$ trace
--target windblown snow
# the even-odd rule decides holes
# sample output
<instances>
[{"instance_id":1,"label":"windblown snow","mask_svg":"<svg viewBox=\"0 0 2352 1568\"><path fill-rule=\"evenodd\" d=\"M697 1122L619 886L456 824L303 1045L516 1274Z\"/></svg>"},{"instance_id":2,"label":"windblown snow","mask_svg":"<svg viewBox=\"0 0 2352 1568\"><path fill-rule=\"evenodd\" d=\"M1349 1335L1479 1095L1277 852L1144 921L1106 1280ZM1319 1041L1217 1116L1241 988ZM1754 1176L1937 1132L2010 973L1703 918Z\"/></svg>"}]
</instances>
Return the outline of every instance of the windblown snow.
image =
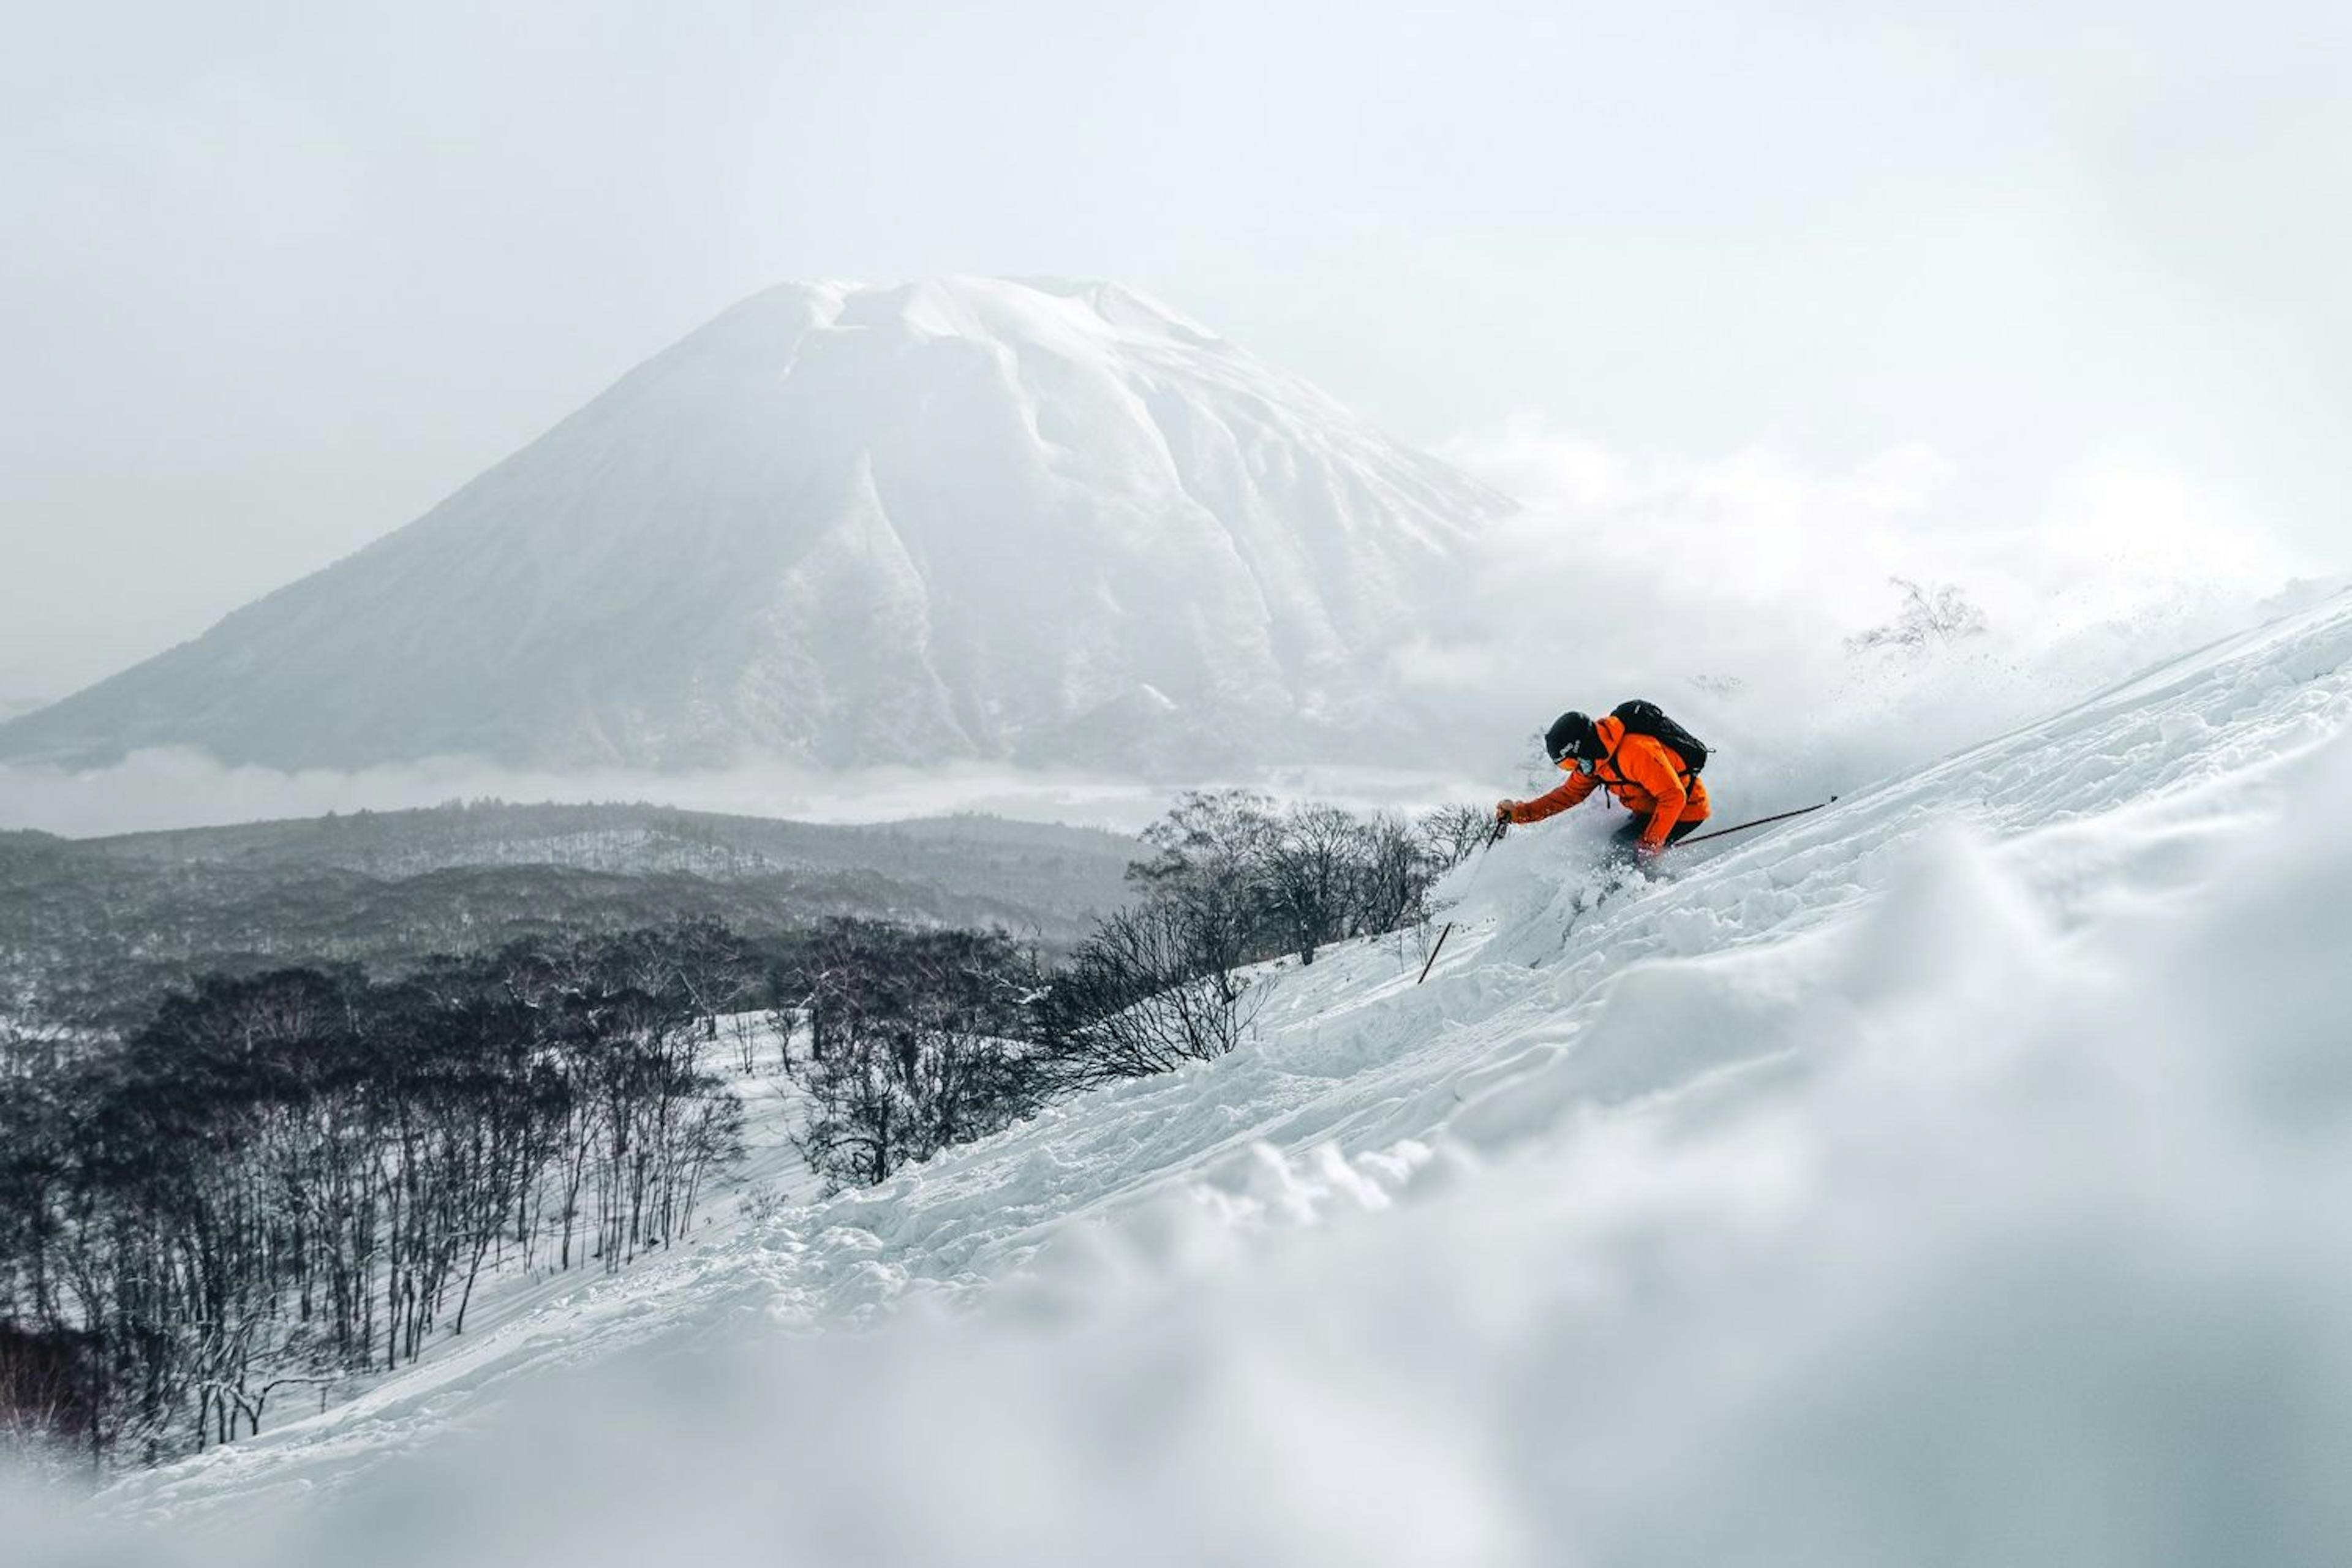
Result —
<instances>
[{"instance_id":1,"label":"windblown snow","mask_svg":"<svg viewBox=\"0 0 2352 1568\"><path fill-rule=\"evenodd\" d=\"M1517 835L1452 879L1459 926L1423 986L1417 941L1375 940L1263 977L1255 1040L1225 1060L1069 1101L1032 1123L830 1202L791 1184L668 1261L548 1298L350 1405L115 1487L106 1499L137 1561L232 1551L244 1562L1719 1564L2286 1564L2352 1560L2352 1039L2344 963L2352 927L2352 598L2337 596L1780 829L1688 850L1672 877L1594 893L1598 811ZM1799 802L1748 799L1732 756L1714 783L1727 820Z\"/></svg>"},{"instance_id":2,"label":"windblown snow","mask_svg":"<svg viewBox=\"0 0 2352 1568\"><path fill-rule=\"evenodd\" d=\"M87 767L149 747L195 747L229 764L344 769L448 756L530 768L709 768L769 759L834 767L972 758L1204 775L1222 765L1344 755L1378 729L1399 628L1426 624L1480 529L1508 504L1478 483L1390 441L1322 394L1139 295L1108 284L946 279L891 287L790 283L742 301L406 528L234 614L202 637L0 729L0 759Z\"/></svg>"}]
</instances>

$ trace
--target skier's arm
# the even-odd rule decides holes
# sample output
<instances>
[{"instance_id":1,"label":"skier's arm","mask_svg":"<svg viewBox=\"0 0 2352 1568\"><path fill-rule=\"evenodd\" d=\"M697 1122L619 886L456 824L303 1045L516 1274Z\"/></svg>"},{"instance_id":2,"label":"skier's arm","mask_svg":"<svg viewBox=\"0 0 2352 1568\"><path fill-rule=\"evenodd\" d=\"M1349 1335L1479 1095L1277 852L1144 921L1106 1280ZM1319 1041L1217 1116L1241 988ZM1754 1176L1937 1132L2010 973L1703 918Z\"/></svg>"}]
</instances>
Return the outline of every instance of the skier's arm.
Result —
<instances>
[{"instance_id":1,"label":"skier's arm","mask_svg":"<svg viewBox=\"0 0 2352 1568\"><path fill-rule=\"evenodd\" d=\"M1590 795L1598 782L1590 774L1578 770L1553 790L1535 799L1513 804L1508 810L1509 820L1516 825L1524 825L1542 820L1577 805Z\"/></svg>"},{"instance_id":2,"label":"skier's arm","mask_svg":"<svg viewBox=\"0 0 2352 1568\"><path fill-rule=\"evenodd\" d=\"M1617 752L1616 764L1624 774L1651 794L1656 802L1638 847L1644 855L1657 855L1666 847L1668 835L1678 822L1687 804L1687 795L1679 773L1660 745L1654 742L1645 745L1626 744Z\"/></svg>"}]
</instances>

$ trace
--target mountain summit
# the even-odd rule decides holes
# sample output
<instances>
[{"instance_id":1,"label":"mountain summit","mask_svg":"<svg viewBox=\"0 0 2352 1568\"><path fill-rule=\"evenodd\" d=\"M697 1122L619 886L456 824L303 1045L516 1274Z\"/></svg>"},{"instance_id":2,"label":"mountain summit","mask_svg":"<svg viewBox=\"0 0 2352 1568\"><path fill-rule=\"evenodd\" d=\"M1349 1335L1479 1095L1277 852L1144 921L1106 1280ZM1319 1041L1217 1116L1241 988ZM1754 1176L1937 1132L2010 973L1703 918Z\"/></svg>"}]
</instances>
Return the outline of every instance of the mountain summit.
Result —
<instances>
[{"instance_id":1,"label":"mountain summit","mask_svg":"<svg viewBox=\"0 0 2352 1568\"><path fill-rule=\"evenodd\" d=\"M233 614L201 637L0 729L0 758L89 766L144 746L194 745L231 763L343 768L451 754L532 767L698 768L773 756L828 767L974 757L1148 772L1346 754L1385 728L1385 654L1444 590L1479 529L1510 503L1443 464L1392 443L1327 396L1135 292L1099 283L944 279L890 287L789 283L741 301L408 526Z\"/></svg>"}]
</instances>

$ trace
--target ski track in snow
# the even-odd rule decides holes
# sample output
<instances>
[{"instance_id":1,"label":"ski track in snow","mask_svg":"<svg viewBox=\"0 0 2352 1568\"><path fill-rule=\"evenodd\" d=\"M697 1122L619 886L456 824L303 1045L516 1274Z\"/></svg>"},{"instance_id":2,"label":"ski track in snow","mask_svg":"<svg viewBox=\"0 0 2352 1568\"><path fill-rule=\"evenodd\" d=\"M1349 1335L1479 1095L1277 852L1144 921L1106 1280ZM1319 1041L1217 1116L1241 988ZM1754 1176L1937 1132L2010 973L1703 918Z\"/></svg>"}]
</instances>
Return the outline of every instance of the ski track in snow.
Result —
<instances>
[{"instance_id":1,"label":"ski track in snow","mask_svg":"<svg viewBox=\"0 0 2352 1568\"><path fill-rule=\"evenodd\" d=\"M1794 982L1756 955L1813 951L1898 887L1927 839L1957 834L1983 846L2053 930L2065 933L2195 897L2229 850L2272 827L2323 745L2352 719L2352 599L2342 598L2164 666L2040 722L1782 826L1688 852L1664 880L1630 886L1590 908L1587 870L1602 821L1595 807L1516 835L1448 880L1460 922L1424 985L1415 986L1429 934L1369 940L1268 968L1255 991L1255 1038L1225 1060L1094 1093L867 1190L821 1200L781 1142L782 1099L754 1109L755 1153L744 1188L781 1194L757 1216L740 1195L689 1246L613 1277L509 1288L480 1326L349 1404L207 1455L121 1480L104 1497L112 1516L202 1534L232 1531L257 1504L332 1494L388 1459L480 1425L551 1369L635 1352L676 1356L761 1336L840 1334L935 1305L959 1309L1011 1287L1080 1321L1123 1279L1172 1279L1284 1251L1288 1235L1411 1201L1420 1184L1607 1136L1612 1117L1671 1097L1693 1104L1759 1093L1793 1048L1777 1019ZM1805 803L1745 799L1736 773L1717 780L1722 824ZM1900 931L1850 939L1884 943L1893 970L1939 960L1903 947ZM1612 1004L1646 1022L1612 1028Z\"/></svg>"}]
</instances>

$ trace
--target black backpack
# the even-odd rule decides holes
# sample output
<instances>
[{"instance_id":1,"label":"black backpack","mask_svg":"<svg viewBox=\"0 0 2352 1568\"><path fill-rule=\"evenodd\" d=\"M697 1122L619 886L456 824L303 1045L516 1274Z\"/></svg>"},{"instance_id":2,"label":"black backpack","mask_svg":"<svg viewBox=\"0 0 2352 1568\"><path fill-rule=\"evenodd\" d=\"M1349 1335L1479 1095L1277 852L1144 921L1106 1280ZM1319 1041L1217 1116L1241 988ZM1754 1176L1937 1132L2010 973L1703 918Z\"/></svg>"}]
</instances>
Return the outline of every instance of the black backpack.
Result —
<instances>
[{"instance_id":1,"label":"black backpack","mask_svg":"<svg viewBox=\"0 0 2352 1568\"><path fill-rule=\"evenodd\" d=\"M1621 722L1627 733L1643 735L1659 741L1678 755L1686 773L1695 776L1702 772L1709 755L1709 748L1664 712L1655 703L1643 700L1633 700L1619 704L1609 715Z\"/></svg>"}]
</instances>

